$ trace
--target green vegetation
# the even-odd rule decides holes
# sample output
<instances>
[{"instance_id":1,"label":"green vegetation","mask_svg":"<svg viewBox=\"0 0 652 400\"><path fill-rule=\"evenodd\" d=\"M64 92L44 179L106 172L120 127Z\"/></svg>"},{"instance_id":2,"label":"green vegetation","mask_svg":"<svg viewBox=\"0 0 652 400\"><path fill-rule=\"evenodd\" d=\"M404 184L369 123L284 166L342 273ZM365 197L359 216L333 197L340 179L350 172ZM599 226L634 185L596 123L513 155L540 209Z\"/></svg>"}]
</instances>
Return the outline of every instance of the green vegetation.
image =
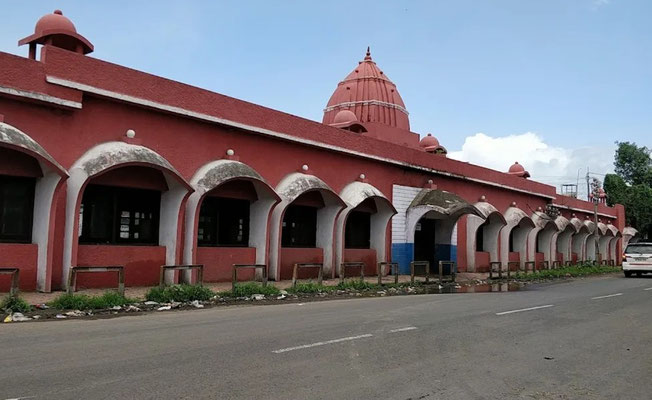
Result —
<instances>
[{"instance_id":1,"label":"green vegetation","mask_svg":"<svg viewBox=\"0 0 652 400\"><path fill-rule=\"evenodd\" d=\"M251 296L255 294L262 294L268 296L279 295L280 291L277 287L270 284L266 286L262 286L262 284L255 282L248 282L244 283L239 283L235 285L235 289L233 291L223 292L218 293L224 297L247 297Z\"/></svg>"},{"instance_id":2,"label":"green vegetation","mask_svg":"<svg viewBox=\"0 0 652 400\"><path fill-rule=\"evenodd\" d=\"M9 312L18 312L25 313L31 311L31 307L26 301L21 298L17 296L6 296L0 303L0 309L5 310Z\"/></svg>"},{"instance_id":3,"label":"green vegetation","mask_svg":"<svg viewBox=\"0 0 652 400\"><path fill-rule=\"evenodd\" d=\"M652 195L652 159L650 155L652 150L644 146L640 147L634 143L626 142L617 142L618 147L616 151L614 164L616 174L606 174L604 181L604 189L607 195L607 202L610 206L618 203L625 205L627 223L637 229L643 237L652 237L652 203L650 199Z\"/></svg>"},{"instance_id":4,"label":"green vegetation","mask_svg":"<svg viewBox=\"0 0 652 400\"><path fill-rule=\"evenodd\" d=\"M312 293L329 292L336 288L332 286L326 286L322 285L312 282L308 282L306 283L296 283L296 287L286 290L290 293Z\"/></svg>"},{"instance_id":5,"label":"green vegetation","mask_svg":"<svg viewBox=\"0 0 652 400\"><path fill-rule=\"evenodd\" d=\"M145 296L146 300L161 303L181 302L202 301L206 301L212 298L216 294L208 288L197 285L179 284L181 285L175 285L162 287L155 287L150 289Z\"/></svg>"},{"instance_id":6,"label":"green vegetation","mask_svg":"<svg viewBox=\"0 0 652 400\"><path fill-rule=\"evenodd\" d=\"M620 268L608 266L596 266L589 264L580 264L577 265L555 269L543 270L536 271L535 273L527 273L520 272L513 275L514 279L528 281L532 280L549 279L568 277L568 276L573 277L604 274L619 272Z\"/></svg>"},{"instance_id":7,"label":"green vegetation","mask_svg":"<svg viewBox=\"0 0 652 400\"><path fill-rule=\"evenodd\" d=\"M66 293L59 296L49 303L49 306L58 309L86 310L91 309L104 309L116 306L121 306L137 302L137 300L128 298L114 291L108 291L100 296L91 296L79 294L70 294Z\"/></svg>"}]
</instances>

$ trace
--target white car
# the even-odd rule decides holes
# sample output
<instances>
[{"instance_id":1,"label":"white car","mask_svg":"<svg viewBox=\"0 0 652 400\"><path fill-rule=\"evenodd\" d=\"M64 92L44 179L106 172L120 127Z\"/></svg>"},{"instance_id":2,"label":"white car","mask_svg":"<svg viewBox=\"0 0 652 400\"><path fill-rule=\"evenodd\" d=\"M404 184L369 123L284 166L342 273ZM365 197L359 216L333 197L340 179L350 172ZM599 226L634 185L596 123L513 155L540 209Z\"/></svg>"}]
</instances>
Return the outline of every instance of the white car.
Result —
<instances>
[{"instance_id":1,"label":"white car","mask_svg":"<svg viewBox=\"0 0 652 400\"><path fill-rule=\"evenodd\" d=\"M652 273L652 243L642 242L629 244L625 250L622 267L625 276L629 278L634 272L639 276L644 273Z\"/></svg>"}]
</instances>

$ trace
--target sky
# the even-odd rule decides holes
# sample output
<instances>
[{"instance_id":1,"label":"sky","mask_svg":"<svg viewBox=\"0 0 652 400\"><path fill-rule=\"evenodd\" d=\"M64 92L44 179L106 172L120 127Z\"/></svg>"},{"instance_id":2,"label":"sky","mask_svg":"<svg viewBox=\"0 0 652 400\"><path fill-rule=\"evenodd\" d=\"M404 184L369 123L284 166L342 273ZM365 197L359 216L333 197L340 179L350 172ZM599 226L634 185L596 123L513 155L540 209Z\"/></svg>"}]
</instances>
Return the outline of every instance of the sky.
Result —
<instances>
[{"instance_id":1,"label":"sky","mask_svg":"<svg viewBox=\"0 0 652 400\"><path fill-rule=\"evenodd\" d=\"M574 183L585 175L587 167L598 175L612 172L615 141L629 141L652 146L652 0L549 0L309 1L127 1L25 1L3 3L3 22L0 26L0 51L26 56L27 49L17 47L17 40L32 33L37 18L58 8L75 23L77 30L95 45L94 57L318 121L337 83L353 70L369 45L375 61L396 85L410 113L411 130L422 135L432 132L449 151L449 157L505 171L515 160L523 164L535 180L555 185Z\"/></svg>"}]
</instances>

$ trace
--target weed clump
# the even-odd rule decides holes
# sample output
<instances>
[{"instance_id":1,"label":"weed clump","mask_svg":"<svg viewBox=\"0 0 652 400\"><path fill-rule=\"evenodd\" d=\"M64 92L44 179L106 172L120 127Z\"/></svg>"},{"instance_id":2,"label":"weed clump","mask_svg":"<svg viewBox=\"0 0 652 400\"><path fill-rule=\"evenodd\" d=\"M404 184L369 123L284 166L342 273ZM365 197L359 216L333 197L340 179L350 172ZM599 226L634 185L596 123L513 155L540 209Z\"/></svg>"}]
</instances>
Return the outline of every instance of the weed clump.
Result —
<instances>
[{"instance_id":1,"label":"weed clump","mask_svg":"<svg viewBox=\"0 0 652 400\"><path fill-rule=\"evenodd\" d=\"M63 310L68 309L74 310L103 309L109 308L117 306L122 306L136 302L138 301L135 299L128 298L114 291L108 291L100 296L91 296L80 294L70 294L66 293L59 296L47 304L54 308Z\"/></svg>"},{"instance_id":2,"label":"weed clump","mask_svg":"<svg viewBox=\"0 0 652 400\"><path fill-rule=\"evenodd\" d=\"M219 294L225 297L247 297L251 296L255 294L262 294L268 296L276 295L280 294L280 290L276 287L272 285L262 286L262 284L255 282L247 282L245 283L240 283L236 284L234 290L227 292L223 292Z\"/></svg>"},{"instance_id":3,"label":"weed clump","mask_svg":"<svg viewBox=\"0 0 652 400\"><path fill-rule=\"evenodd\" d=\"M197 285L179 284L181 285L176 285L161 287L154 287L147 292L145 296L146 300L161 303L181 302L202 301L206 301L212 298L216 294L208 288Z\"/></svg>"},{"instance_id":4,"label":"weed clump","mask_svg":"<svg viewBox=\"0 0 652 400\"><path fill-rule=\"evenodd\" d=\"M0 303L0 309L5 310L8 312L16 312L25 313L31 311L31 306L23 299L17 296L6 296Z\"/></svg>"}]
</instances>

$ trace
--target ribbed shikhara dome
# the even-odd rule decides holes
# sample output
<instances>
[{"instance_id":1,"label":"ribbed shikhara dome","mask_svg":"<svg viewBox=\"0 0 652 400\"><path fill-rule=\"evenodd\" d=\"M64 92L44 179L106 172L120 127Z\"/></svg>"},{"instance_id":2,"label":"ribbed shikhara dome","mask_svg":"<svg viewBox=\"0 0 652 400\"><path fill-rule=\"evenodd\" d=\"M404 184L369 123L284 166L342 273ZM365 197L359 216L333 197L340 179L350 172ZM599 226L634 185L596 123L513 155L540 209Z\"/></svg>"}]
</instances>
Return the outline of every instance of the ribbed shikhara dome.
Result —
<instances>
[{"instance_id":1,"label":"ribbed shikhara dome","mask_svg":"<svg viewBox=\"0 0 652 400\"><path fill-rule=\"evenodd\" d=\"M408 114L402 99L395 85L378 67L372 59L368 48L363 61L340 83L331 97L324 111L323 123L332 124L337 113L342 110L349 110L353 112L361 123L375 122L407 130L410 130Z\"/></svg>"}]
</instances>

